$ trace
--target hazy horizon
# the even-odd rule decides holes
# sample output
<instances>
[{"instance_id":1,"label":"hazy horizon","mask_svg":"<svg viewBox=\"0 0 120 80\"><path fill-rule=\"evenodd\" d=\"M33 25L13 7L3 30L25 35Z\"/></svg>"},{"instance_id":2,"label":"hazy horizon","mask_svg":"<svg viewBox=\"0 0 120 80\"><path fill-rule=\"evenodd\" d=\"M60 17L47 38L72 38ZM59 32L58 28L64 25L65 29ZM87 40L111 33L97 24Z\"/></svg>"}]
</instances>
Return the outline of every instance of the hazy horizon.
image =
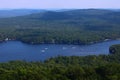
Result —
<instances>
[{"instance_id":1,"label":"hazy horizon","mask_svg":"<svg viewBox=\"0 0 120 80\"><path fill-rule=\"evenodd\" d=\"M120 8L0 8L0 10L69 10L82 9L95 9L108 10L119 10Z\"/></svg>"},{"instance_id":2,"label":"hazy horizon","mask_svg":"<svg viewBox=\"0 0 120 80\"><path fill-rule=\"evenodd\" d=\"M118 0L89 0L91 1L85 0L83 1L77 0L72 1L74 0L64 0L66 1L62 0L57 1L55 0L46 0L42 1L34 0L17 0L19 1L14 0L8 1L10 0L0 0L0 9L92 9L90 8L95 9L120 9L120 1Z\"/></svg>"}]
</instances>

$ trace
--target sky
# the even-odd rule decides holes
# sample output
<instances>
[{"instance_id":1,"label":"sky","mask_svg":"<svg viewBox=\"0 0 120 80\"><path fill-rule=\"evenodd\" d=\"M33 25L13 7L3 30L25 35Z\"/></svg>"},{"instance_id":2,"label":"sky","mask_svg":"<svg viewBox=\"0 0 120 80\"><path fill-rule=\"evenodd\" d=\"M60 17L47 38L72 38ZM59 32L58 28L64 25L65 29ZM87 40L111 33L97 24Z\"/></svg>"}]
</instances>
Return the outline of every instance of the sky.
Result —
<instances>
[{"instance_id":1,"label":"sky","mask_svg":"<svg viewBox=\"0 0 120 80\"><path fill-rule=\"evenodd\" d=\"M107 9L105 8L109 9L107 8L112 9L110 8L115 9L120 9L120 0L0 0L0 9L16 9L20 8L24 9L22 8L27 9L72 9L77 8L77 9L92 8L103 8Z\"/></svg>"}]
</instances>

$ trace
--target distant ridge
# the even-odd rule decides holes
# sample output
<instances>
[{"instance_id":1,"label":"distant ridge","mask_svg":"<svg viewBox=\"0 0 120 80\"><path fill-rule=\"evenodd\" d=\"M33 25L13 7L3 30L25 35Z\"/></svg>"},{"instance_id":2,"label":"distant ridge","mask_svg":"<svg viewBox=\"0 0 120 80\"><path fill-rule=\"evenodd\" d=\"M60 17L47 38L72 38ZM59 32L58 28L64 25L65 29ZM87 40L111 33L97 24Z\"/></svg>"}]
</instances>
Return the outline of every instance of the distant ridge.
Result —
<instances>
[{"instance_id":1,"label":"distant ridge","mask_svg":"<svg viewBox=\"0 0 120 80\"><path fill-rule=\"evenodd\" d=\"M45 10L39 9L41 10L37 9L5 9L7 10L1 9L0 12L0 18L6 18L20 16L29 15L30 14L42 12L47 11Z\"/></svg>"}]
</instances>

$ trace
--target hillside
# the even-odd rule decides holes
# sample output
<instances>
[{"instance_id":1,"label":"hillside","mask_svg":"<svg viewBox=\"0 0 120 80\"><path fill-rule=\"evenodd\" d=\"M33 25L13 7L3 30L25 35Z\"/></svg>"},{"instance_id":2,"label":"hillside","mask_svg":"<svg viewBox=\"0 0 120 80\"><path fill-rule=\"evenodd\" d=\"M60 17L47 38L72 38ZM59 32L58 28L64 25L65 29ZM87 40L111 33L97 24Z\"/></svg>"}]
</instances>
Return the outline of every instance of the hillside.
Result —
<instances>
[{"instance_id":1,"label":"hillside","mask_svg":"<svg viewBox=\"0 0 120 80\"><path fill-rule=\"evenodd\" d=\"M35 13L44 12L46 10L42 10L32 9L10 9L6 10L0 10L0 18L6 18L11 17L22 16L31 14Z\"/></svg>"},{"instance_id":2,"label":"hillside","mask_svg":"<svg viewBox=\"0 0 120 80\"><path fill-rule=\"evenodd\" d=\"M21 41L29 43L51 43L78 44L87 44L105 40L106 39L115 39L120 37L120 12L118 11L109 10L93 9L80 9L76 10L60 11L49 11L31 14L30 15L14 17L15 18L10 18L0 19L0 26L1 30L0 33L4 35L1 35L1 40L7 37L13 39L21 40Z\"/></svg>"}]
</instances>

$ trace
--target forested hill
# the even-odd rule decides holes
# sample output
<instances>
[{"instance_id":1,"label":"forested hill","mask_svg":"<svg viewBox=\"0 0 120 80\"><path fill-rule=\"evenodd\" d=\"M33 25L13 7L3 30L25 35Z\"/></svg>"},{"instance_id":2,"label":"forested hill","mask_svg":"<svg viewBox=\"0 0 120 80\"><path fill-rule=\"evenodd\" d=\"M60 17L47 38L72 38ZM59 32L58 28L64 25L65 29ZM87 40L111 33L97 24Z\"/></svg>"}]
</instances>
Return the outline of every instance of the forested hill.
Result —
<instances>
[{"instance_id":1,"label":"forested hill","mask_svg":"<svg viewBox=\"0 0 120 80\"><path fill-rule=\"evenodd\" d=\"M40 9L42 10L34 9L9 9L7 10L0 10L0 18L6 18L11 17L22 16L31 14L36 13L43 12L47 10L44 10Z\"/></svg>"},{"instance_id":2,"label":"forested hill","mask_svg":"<svg viewBox=\"0 0 120 80\"><path fill-rule=\"evenodd\" d=\"M83 44L96 42L105 40L106 39L115 39L120 37L120 11L109 10L95 9L78 9L76 10L58 11L48 11L37 13L32 14L24 16L15 17L11 18L0 19L0 27L2 31L0 31L0 32L5 35L1 35L1 39L2 39L6 38L4 36L6 36L10 38L20 40L24 42L33 43L57 43L76 44Z\"/></svg>"}]
</instances>

